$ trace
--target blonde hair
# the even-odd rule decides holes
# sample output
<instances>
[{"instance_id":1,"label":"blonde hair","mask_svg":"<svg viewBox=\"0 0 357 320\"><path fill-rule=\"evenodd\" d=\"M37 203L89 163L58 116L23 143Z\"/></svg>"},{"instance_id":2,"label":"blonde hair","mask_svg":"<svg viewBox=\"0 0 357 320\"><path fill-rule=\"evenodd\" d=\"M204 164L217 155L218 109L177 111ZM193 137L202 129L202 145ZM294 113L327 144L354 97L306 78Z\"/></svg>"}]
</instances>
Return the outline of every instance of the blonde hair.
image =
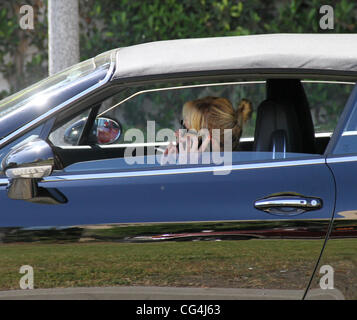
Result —
<instances>
[{"instance_id":1,"label":"blonde hair","mask_svg":"<svg viewBox=\"0 0 357 320\"><path fill-rule=\"evenodd\" d=\"M242 99L239 104L237 110L234 109L230 101L225 98L208 96L208 97L186 102L183 107L182 113L184 118L188 120L189 122L190 129L195 129L198 133L202 128L207 128L212 136L212 129L220 129L220 139L221 149L223 152L224 134L224 129L232 129L232 149L237 151L244 123L249 119L252 111L252 106L250 101L246 99Z\"/></svg>"}]
</instances>

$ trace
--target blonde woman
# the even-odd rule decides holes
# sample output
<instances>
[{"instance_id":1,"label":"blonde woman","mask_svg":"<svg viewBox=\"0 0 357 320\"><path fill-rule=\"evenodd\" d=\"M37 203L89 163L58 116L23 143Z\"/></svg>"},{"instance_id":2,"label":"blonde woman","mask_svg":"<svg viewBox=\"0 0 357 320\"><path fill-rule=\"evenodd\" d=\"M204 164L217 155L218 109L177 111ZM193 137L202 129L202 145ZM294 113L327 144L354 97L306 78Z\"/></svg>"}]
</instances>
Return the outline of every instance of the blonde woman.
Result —
<instances>
[{"instance_id":1,"label":"blonde woman","mask_svg":"<svg viewBox=\"0 0 357 320\"><path fill-rule=\"evenodd\" d=\"M224 129L232 129L232 151L238 150L239 142L243 130L243 126L249 118L252 112L252 103L246 99L242 99L239 104L237 110L234 109L230 101L225 98L208 96L208 97L186 102L183 107L182 113L183 119L181 122L182 127L188 131L180 130L182 134L175 132L179 142L179 153L183 150L185 144L192 147L185 150L201 152L205 151L210 144L210 151L224 151ZM170 143L164 154L171 154L176 153L176 146ZM202 138L202 132L205 128L206 135ZM216 130L213 129L219 129L219 135L215 134Z\"/></svg>"}]
</instances>

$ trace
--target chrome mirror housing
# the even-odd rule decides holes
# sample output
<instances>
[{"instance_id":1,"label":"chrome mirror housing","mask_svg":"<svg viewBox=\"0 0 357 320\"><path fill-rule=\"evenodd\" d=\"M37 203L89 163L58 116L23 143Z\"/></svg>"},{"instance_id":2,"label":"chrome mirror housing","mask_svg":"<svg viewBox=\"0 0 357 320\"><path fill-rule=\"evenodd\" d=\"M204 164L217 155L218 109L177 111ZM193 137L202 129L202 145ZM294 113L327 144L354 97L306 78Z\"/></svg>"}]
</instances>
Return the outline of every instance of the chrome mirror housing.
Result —
<instances>
[{"instance_id":1,"label":"chrome mirror housing","mask_svg":"<svg viewBox=\"0 0 357 320\"><path fill-rule=\"evenodd\" d=\"M42 203L65 203L62 201L53 202L53 196L48 196L44 188L39 188L37 182L38 180L51 174L54 166L54 154L50 145L45 141L36 137L35 139L22 143L13 149L6 155L1 164L2 169L10 180L7 190L8 197L17 200L23 200Z\"/></svg>"},{"instance_id":2,"label":"chrome mirror housing","mask_svg":"<svg viewBox=\"0 0 357 320\"><path fill-rule=\"evenodd\" d=\"M25 178L34 178L39 179L50 175L54 165L54 156L51 146L45 141L37 138L13 149L6 155L2 162L2 168L8 178L12 179Z\"/></svg>"}]
</instances>

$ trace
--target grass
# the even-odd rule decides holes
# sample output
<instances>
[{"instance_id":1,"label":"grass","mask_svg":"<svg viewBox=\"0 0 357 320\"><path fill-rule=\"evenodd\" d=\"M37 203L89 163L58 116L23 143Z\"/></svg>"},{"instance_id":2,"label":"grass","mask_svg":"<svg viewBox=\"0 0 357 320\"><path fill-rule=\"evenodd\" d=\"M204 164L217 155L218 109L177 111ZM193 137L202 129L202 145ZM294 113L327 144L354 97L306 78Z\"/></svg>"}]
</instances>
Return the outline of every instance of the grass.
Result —
<instances>
[{"instance_id":1,"label":"grass","mask_svg":"<svg viewBox=\"0 0 357 320\"><path fill-rule=\"evenodd\" d=\"M248 241L218 241L149 243L138 244L132 243L77 243L56 245L50 244L17 244L1 245L0 250L0 289L17 289L19 285L19 280L22 275L18 273L21 265L30 265L34 268L35 280L35 287L40 288L84 286L145 285L170 286L225 287L248 287L255 288L265 286L269 288L303 288L312 269L313 263L318 254L322 241L268 240L250 240ZM306 280L294 279L297 273Z\"/></svg>"},{"instance_id":2,"label":"grass","mask_svg":"<svg viewBox=\"0 0 357 320\"><path fill-rule=\"evenodd\" d=\"M272 289L305 289L322 245L323 240L279 240L212 241L148 243L118 243L108 242L55 244L4 244L0 246L0 290L19 289L19 281L22 276L19 272L20 267L25 264L33 266L35 288L106 286L131 285L164 286L217 287ZM353 296L357 280L356 261L356 239L346 239L342 240L331 240L322 263L331 265L335 270L335 287L348 296ZM318 276L313 286L318 287Z\"/></svg>"},{"instance_id":3,"label":"grass","mask_svg":"<svg viewBox=\"0 0 357 320\"><path fill-rule=\"evenodd\" d=\"M332 266L334 270L334 287L340 290L347 299L357 299L357 239L330 239L328 242L319 266L328 265ZM319 281L323 274L319 274L319 269L312 284L312 288L319 288Z\"/></svg>"}]
</instances>

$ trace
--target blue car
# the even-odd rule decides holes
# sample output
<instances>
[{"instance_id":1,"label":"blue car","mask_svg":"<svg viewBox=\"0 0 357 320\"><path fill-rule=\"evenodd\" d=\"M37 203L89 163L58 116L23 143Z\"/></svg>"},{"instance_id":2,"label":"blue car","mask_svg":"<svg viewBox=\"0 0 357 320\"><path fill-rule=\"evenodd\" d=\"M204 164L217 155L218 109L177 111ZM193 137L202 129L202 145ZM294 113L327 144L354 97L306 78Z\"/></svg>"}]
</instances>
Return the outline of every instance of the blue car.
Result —
<instances>
[{"instance_id":1,"label":"blue car","mask_svg":"<svg viewBox=\"0 0 357 320\"><path fill-rule=\"evenodd\" d=\"M323 293L326 297L356 299L357 211L357 34L275 34L162 41L115 49L73 66L0 101L0 251L11 256L11 250L24 251L24 265L32 261L35 275L35 288L77 286L106 286L114 284L142 287L146 297L156 298L158 290L149 295L145 288L174 288L226 290L232 298L263 298L312 299ZM179 129L184 102L207 96L226 97L236 106L241 99L249 99L253 107L253 114L244 127L238 150L208 154L204 161L174 161L163 164L161 160L171 140L170 133ZM85 270L95 258L90 251L81 251L86 243L93 245L111 244L119 250L129 245L140 253L151 251L152 267L145 267L133 277L129 271L126 281L106 282L104 274L92 271L96 282L85 280ZM58 264L53 263L50 271L44 271L41 260L29 248L50 245L52 255L69 244L76 246L81 254L72 256L69 263L80 270L75 281L51 282L48 272L60 273ZM6 273L18 273L19 264L9 261L0 271ZM15 285L4 281L0 282L0 290L16 289ZM150 258L142 253L135 258L138 263ZM192 268L179 262L192 259ZM128 262L125 266L128 270L138 268ZM112 254L103 264L114 263ZM60 253L55 261L62 264Z\"/></svg>"}]
</instances>

